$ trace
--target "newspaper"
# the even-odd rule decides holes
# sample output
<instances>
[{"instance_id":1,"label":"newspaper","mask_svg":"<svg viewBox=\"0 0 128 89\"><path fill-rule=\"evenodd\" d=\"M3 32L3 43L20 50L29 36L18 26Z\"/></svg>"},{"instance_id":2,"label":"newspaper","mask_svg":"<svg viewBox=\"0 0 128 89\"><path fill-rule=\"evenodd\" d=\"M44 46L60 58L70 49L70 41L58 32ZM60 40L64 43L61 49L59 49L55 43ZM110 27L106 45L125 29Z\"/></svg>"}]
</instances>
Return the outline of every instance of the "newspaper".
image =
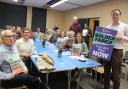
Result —
<instances>
[{"instance_id":1,"label":"newspaper","mask_svg":"<svg viewBox=\"0 0 128 89\"><path fill-rule=\"evenodd\" d=\"M43 54L37 57L37 59L36 64L38 68L39 71L50 71L54 70L54 62L52 58L45 54Z\"/></svg>"}]
</instances>

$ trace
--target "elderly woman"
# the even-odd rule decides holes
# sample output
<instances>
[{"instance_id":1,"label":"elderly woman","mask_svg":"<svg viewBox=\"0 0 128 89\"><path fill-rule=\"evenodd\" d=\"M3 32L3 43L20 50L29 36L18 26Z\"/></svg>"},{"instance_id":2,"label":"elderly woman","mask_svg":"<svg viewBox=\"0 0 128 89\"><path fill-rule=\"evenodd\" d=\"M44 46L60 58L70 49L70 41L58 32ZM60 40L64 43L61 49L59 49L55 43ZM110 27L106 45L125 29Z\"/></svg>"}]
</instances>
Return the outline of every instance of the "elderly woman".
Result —
<instances>
[{"instance_id":1,"label":"elderly woman","mask_svg":"<svg viewBox=\"0 0 128 89\"><path fill-rule=\"evenodd\" d=\"M57 40L57 44L56 42L58 48L63 49L65 48L66 43L65 32L63 31L61 31L60 36Z\"/></svg>"},{"instance_id":2,"label":"elderly woman","mask_svg":"<svg viewBox=\"0 0 128 89\"><path fill-rule=\"evenodd\" d=\"M66 43L65 48L69 50L73 47L72 46L74 39L74 32L72 31L68 31L70 32L67 32L65 39L66 37Z\"/></svg>"}]
</instances>

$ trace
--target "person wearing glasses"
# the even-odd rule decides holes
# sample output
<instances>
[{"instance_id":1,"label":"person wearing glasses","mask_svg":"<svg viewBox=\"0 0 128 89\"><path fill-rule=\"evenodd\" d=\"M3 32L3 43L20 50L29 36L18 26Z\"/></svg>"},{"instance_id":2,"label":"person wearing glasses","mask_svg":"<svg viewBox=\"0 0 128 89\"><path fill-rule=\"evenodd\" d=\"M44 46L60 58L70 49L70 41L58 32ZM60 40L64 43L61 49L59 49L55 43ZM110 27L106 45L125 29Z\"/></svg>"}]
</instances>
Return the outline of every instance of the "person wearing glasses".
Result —
<instances>
[{"instance_id":1,"label":"person wearing glasses","mask_svg":"<svg viewBox=\"0 0 128 89\"><path fill-rule=\"evenodd\" d=\"M114 48L112 52L112 56L110 60L108 61L104 61L104 89L110 89L110 80L111 76L110 76L112 72L113 82L113 88L111 89L119 89L120 85L120 79L121 71L121 67L123 55L123 43L124 41L128 41L128 25L122 22L120 22L121 11L119 9L115 9L111 11L112 23L107 26L107 28L112 29L117 31L117 35L115 37L116 42L115 43Z\"/></svg>"},{"instance_id":2,"label":"person wearing glasses","mask_svg":"<svg viewBox=\"0 0 128 89\"><path fill-rule=\"evenodd\" d=\"M0 78L1 84L3 88L13 88L18 87L24 85L28 87L30 89L39 89L39 81L37 77L33 77L32 75L28 74L28 71L25 65L21 59L19 55L18 49L17 48L14 44L14 37L15 39L13 32L10 30L5 30L1 32L1 34L2 42L3 42L0 46Z\"/></svg>"}]
</instances>

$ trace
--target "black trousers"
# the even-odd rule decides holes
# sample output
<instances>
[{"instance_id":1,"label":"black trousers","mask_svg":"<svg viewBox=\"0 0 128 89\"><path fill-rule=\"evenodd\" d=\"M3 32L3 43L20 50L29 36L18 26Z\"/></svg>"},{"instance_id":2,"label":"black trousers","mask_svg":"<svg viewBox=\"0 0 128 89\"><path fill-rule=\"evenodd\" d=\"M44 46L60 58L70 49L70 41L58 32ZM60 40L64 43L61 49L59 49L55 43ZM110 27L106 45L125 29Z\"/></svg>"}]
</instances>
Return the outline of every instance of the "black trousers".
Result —
<instances>
[{"instance_id":1,"label":"black trousers","mask_svg":"<svg viewBox=\"0 0 128 89\"><path fill-rule=\"evenodd\" d=\"M23 62L24 62L28 70L29 74L32 74L32 67L33 67L31 58L29 57L25 57L27 58L23 58Z\"/></svg>"},{"instance_id":2,"label":"black trousers","mask_svg":"<svg viewBox=\"0 0 128 89\"><path fill-rule=\"evenodd\" d=\"M123 54L123 50L121 49L113 49L112 56L110 61L104 61L104 89L110 89L110 84L111 74L112 72L113 84L113 89L119 89L120 85L120 81L121 67L122 60Z\"/></svg>"},{"instance_id":3,"label":"black trousers","mask_svg":"<svg viewBox=\"0 0 128 89\"><path fill-rule=\"evenodd\" d=\"M31 74L33 76L40 77L41 81L44 82L45 82L46 78L45 80L45 74L43 74L37 69L35 65L32 61L30 57L27 57L23 59L23 61L25 64L28 70L29 74Z\"/></svg>"},{"instance_id":4,"label":"black trousers","mask_svg":"<svg viewBox=\"0 0 128 89\"><path fill-rule=\"evenodd\" d=\"M40 89L39 86L40 88L40 83L38 78L36 77L34 77L28 74L20 74L16 75L13 79L7 80L3 80L1 81L2 87L7 88L12 88L19 87L24 85L28 87L30 89Z\"/></svg>"}]
</instances>

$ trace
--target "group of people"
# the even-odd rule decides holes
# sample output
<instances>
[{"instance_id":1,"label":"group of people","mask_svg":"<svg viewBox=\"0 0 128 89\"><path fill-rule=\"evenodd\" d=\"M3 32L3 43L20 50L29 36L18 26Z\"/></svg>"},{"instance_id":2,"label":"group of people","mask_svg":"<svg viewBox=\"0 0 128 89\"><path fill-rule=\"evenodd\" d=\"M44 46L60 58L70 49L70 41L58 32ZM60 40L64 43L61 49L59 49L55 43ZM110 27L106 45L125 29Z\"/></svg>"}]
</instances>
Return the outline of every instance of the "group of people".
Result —
<instances>
[{"instance_id":1,"label":"group of people","mask_svg":"<svg viewBox=\"0 0 128 89\"><path fill-rule=\"evenodd\" d=\"M103 61L104 69L104 88L102 89L110 89L110 81L112 77L113 87L113 89L119 89L120 87L120 80L121 70L121 66L123 58L123 48L124 50L123 44L124 42L128 42L128 24L126 24L120 21L121 14L122 14L120 10L119 9L115 9L111 11L112 23L105 27L111 29L112 29L117 31L117 35L115 37L115 41L116 41L114 45L113 52L112 50L112 55L110 61L106 61L106 60ZM88 34L83 34L83 37L87 35L89 36L87 37L91 37L90 31L82 30L80 29L80 25L78 24L76 20L75 20L75 24L74 22L70 28L70 30L72 30L76 33L84 31L83 32L83 33L87 33ZM89 43L87 42L86 41L88 41L89 40L85 40L85 41L86 43L87 44ZM74 18L76 19L76 17Z\"/></svg>"},{"instance_id":2,"label":"group of people","mask_svg":"<svg viewBox=\"0 0 128 89\"><path fill-rule=\"evenodd\" d=\"M34 48L34 44L32 40L31 40L29 36L30 34L30 30L28 28L24 28L22 33L22 37L16 40L16 36L14 32L8 28L7 28L1 32L2 45L1 43L0 48L0 80L2 87L6 88L10 88L17 87L24 85L28 87L30 89L42 89L41 87L40 80L38 76L34 76L30 74L30 68L28 60L29 61L31 60L27 59L32 55ZM16 69L16 68L22 68L17 70Z\"/></svg>"},{"instance_id":3,"label":"group of people","mask_svg":"<svg viewBox=\"0 0 128 89\"><path fill-rule=\"evenodd\" d=\"M73 55L79 56L82 55L88 54L89 50L89 45L90 39L92 36L92 32L89 28L87 23L84 24L84 28L82 29L80 24L78 23L78 19L75 15L75 17L73 17L73 22L68 32L66 34L63 30L62 32L58 27L56 27L52 30L46 29L45 33L41 33L39 28L37 28L37 32L32 33L31 29L25 28L24 27L21 31L21 27L11 28L8 25L1 33L2 44L0 46L0 78L2 86L6 88L10 87L14 87L18 86L25 85L30 89L41 89L40 82L38 76L34 76L32 72L33 72L32 68L32 64L30 56L34 53L34 42L32 38L38 38L45 39L50 42L57 45L58 49L66 49L72 51ZM103 66L104 64L104 89L110 89L110 82L111 74L112 72L113 82L113 89L119 89L120 83L121 66L123 54L123 43L124 41L128 41L128 25L119 21L119 19L121 15L121 11L118 9L114 9L111 13L112 19L112 23L106 27L117 31L117 34L115 38L116 40L112 54L111 60L109 61L104 61ZM12 58L11 60L10 55L16 55L19 65L23 67L23 68L22 72L17 74L17 73L12 71L10 67L11 62L12 64Z\"/></svg>"},{"instance_id":4,"label":"group of people","mask_svg":"<svg viewBox=\"0 0 128 89\"><path fill-rule=\"evenodd\" d=\"M109 61L105 60L103 60L104 70L104 88L102 89L110 89L110 81L112 77L113 87L113 89L119 89L120 85L121 66L121 65L123 58L123 48L124 50L123 44L124 42L128 42L128 25L120 21L121 14L122 14L120 10L119 9L115 9L111 11L112 23L105 27L111 29L112 29L117 31L117 35L115 37L115 41L116 41L114 45L114 47L112 53L111 59ZM83 44L85 44L85 48L87 49L86 45L89 49L89 41L92 36L92 32L91 31L88 27L88 24L85 23L85 27L82 31L81 25L78 23L78 19L79 18L75 17L73 18L73 22L71 26L70 27L69 32L73 31L74 33L75 38L71 37L74 39L72 45L71 44L73 51L74 49L74 45L76 45L78 46L77 47L75 46L75 50L79 50L80 54L83 54L85 51L82 46ZM64 33L62 32L60 37L62 37L60 38L62 39L58 38L57 44L61 40L61 42L63 37L64 39ZM71 34L67 34L67 36L69 35ZM79 46L77 45L81 45L81 46ZM67 42L69 43L68 40ZM87 53L87 50L86 51Z\"/></svg>"},{"instance_id":5,"label":"group of people","mask_svg":"<svg viewBox=\"0 0 128 89\"><path fill-rule=\"evenodd\" d=\"M52 31L50 36L47 40L52 43L57 45L58 49L66 49L72 51L73 54L75 55L75 54L79 55L84 54L88 54L89 50L88 52L90 39L92 37L92 33L91 28L90 30L87 23L85 23L84 29L83 27L83 32L81 26L78 22L78 18L77 17L73 17L73 22L69 29L69 31L65 33L65 32L60 30L59 27L55 26L53 29L53 31Z\"/></svg>"}]
</instances>

